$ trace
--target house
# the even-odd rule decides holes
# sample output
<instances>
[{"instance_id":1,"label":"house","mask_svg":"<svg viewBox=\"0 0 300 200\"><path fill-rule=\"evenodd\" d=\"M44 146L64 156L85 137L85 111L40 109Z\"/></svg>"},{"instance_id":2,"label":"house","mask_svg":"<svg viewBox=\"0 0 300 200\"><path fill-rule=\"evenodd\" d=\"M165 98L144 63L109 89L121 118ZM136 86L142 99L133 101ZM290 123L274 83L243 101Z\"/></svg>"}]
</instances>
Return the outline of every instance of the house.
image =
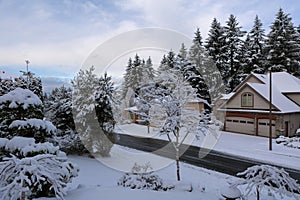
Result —
<instances>
[{"instance_id":1,"label":"house","mask_svg":"<svg viewBox=\"0 0 300 200\"><path fill-rule=\"evenodd\" d=\"M269 102L270 74L265 75L252 73L239 85L235 88L233 92L225 98L225 102L218 108L218 112L222 112L224 117L223 119L225 132L226 131L269 137L269 106L270 106ZM300 80L286 72L277 72L272 74L272 137L276 137L280 135L288 136L292 136L296 134L296 130L300 127Z\"/></svg>"},{"instance_id":2,"label":"house","mask_svg":"<svg viewBox=\"0 0 300 200\"><path fill-rule=\"evenodd\" d=\"M187 110L196 110L200 113L204 113L207 111L211 110L211 105L205 100L201 98L194 98L196 99L192 99L188 102L186 104L184 108ZM132 107L127 108L123 111L125 111L125 116L126 120L128 120L133 123L142 123L141 117L138 115L139 111L137 107L136 106L132 106ZM154 123L151 123L152 126L156 126L158 124Z\"/></svg>"}]
</instances>

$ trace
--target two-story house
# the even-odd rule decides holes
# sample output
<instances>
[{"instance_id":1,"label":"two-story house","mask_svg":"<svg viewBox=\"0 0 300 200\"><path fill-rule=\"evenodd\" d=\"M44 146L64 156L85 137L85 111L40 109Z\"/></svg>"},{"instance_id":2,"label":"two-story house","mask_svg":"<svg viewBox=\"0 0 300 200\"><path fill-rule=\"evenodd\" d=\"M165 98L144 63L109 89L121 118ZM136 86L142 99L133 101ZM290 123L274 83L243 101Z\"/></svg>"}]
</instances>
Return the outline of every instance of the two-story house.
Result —
<instances>
[{"instance_id":1,"label":"two-story house","mask_svg":"<svg viewBox=\"0 0 300 200\"><path fill-rule=\"evenodd\" d=\"M218 111L223 112L224 120L224 130L227 131L267 137L269 134L269 113L270 100L269 96L270 80L270 74L265 75L252 73L238 86L234 90L229 96L229 98L219 107ZM286 72L277 72L272 74L272 128L272 136L275 137L279 135L290 136L295 135L296 131L300 126L300 80Z\"/></svg>"}]
</instances>

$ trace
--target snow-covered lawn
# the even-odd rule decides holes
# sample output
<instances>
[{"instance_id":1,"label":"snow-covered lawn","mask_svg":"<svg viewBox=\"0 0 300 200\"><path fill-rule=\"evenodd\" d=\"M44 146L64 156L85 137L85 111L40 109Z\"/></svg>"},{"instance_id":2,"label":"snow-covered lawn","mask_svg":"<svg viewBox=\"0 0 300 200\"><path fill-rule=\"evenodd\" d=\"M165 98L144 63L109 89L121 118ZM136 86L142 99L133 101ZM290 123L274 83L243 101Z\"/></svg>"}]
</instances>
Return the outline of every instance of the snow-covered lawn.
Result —
<instances>
[{"instance_id":1,"label":"snow-covered lawn","mask_svg":"<svg viewBox=\"0 0 300 200\"><path fill-rule=\"evenodd\" d=\"M79 176L69 185L66 200L82 200L87 199L108 200L142 200L140 199L147 200L159 199L166 200L180 200L184 199L193 200L205 199L214 200L219 200L223 199L220 194L221 190L228 185L228 182L236 181L238 178L224 174L205 169L182 163L181 164L181 169L182 181L178 184L175 173L175 164L173 163L163 169L153 172L160 176L165 182L170 183L177 184L177 189L168 191L135 190L121 187L116 185L118 181L125 173L113 169L103 164L97 160L86 156L69 156L70 161L77 164L80 169ZM269 196L267 191L263 190L261 194L261 199L268 200L280 199L279 196ZM192 185L194 191L188 192L183 189L191 185ZM248 200L257 199L254 193L249 196ZM118 147L117 145L113 147L111 159L116 159L114 156L114 148ZM289 197L283 197L287 200L294 199ZM244 188L240 188L243 192Z\"/></svg>"},{"instance_id":2,"label":"snow-covered lawn","mask_svg":"<svg viewBox=\"0 0 300 200\"><path fill-rule=\"evenodd\" d=\"M268 150L269 146L269 139L267 138L234 133L219 131L219 137L214 145L212 145L212 149L226 153L237 155L261 161L279 165L287 167L295 168L300 170L300 150L287 147L283 145L276 144L275 138L272 142L273 150L271 151ZM155 128L151 128L150 134L147 133L147 127L145 126L134 124L126 124L124 125L118 125L116 129L118 133L132 135L142 137L147 137L167 140L167 136L160 136ZM190 135L186 142L193 145L202 147L206 145L204 141L205 141L205 137L199 140L196 140Z\"/></svg>"}]
</instances>

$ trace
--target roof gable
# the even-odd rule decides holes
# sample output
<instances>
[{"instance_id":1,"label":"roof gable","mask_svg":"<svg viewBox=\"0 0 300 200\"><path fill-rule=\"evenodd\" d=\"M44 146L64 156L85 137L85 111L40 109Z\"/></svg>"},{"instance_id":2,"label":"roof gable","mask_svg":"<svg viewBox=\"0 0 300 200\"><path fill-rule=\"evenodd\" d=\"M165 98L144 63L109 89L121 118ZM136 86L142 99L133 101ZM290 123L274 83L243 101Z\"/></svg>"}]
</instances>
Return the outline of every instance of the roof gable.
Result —
<instances>
[{"instance_id":1,"label":"roof gable","mask_svg":"<svg viewBox=\"0 0 300 200\"><path fill-rule=\"evenodd\" d=\"M286 72L277 72L272 74L272 102L273 106L277 108L282 113L300 112L300 106L286 96L285 93L289 92L298 93L300 92L300 80L297 78L291 75ZM230 97L228 101L229 102L237 95L242 93L244 88L247 86L251 87L255 92L255 93L259 95L269 103L270 74L265 75L253 73L247 77L240 85L240 86L236 88L235 94ZM258 83L252 82L248 82L251 77L255 77L260 82Z\"/></svg>"}]
</instances>

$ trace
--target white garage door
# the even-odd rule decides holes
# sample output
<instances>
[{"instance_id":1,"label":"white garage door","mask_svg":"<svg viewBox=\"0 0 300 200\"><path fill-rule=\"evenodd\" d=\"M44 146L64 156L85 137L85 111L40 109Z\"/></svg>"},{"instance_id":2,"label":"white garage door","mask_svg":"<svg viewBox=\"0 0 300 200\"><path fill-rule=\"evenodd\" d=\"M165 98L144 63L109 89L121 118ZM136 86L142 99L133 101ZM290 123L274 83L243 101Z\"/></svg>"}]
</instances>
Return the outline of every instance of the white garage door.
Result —
<instances>
[{"instance_id":1,"label":"white garage door","mask_svg":"<svg viewBox=\"0 0 300 200\"><path fill-rule=\"evenodd\" d=\"M258 135L262 136L269 137L269 119L259 119L258 122ZM272 134L274 138L275 135L275 122L276 121L272 120Z\"/></svg>"},{"instance_id":2,"label":"white garage door","mask_svg":"<svg viewBox=\"0 0 300 200\"><path fill-rule=\"evenodd\" d=\"M254 119L250 118L236 117L226 117L226 125L225 130L229 132L234 132L250 134L254 135L255 133Z\"/></svg>"}]
</instances>

